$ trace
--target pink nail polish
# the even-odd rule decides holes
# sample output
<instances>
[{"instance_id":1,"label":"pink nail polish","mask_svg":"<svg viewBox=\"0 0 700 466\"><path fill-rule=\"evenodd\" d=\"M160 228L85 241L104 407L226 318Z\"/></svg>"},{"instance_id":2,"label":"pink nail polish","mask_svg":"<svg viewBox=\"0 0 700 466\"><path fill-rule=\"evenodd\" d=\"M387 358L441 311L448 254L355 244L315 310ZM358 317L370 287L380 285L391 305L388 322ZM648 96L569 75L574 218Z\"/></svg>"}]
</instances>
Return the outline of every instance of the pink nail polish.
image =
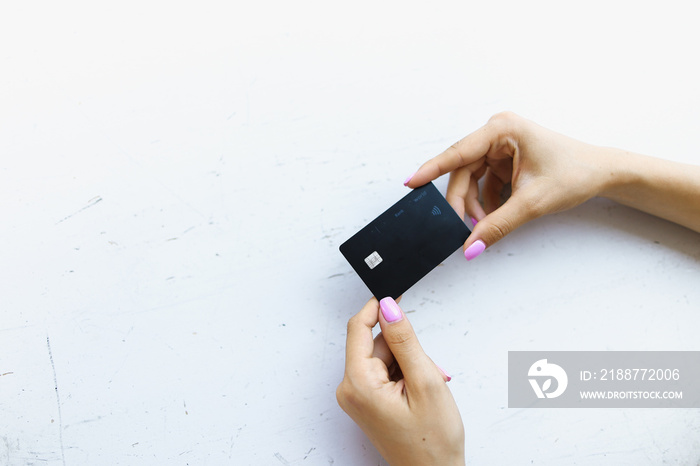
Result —
<instances>
[{"instance_id":1,"label":"pink nail polish","mask_svg":"<svg viewBox=\"0 0 700 466\"><path fill-rule=\"evenodd\" d=\"M405 185L403 186L407 186L408 184L415 174L414 172L413 174L406 178L406 179L403 184Z\"/></svg>"},{"instance_id":2,"label":"pink nail polish","mask_svg":"<svg viewBox=\"0 0 700 466\"><path fill-rule=\"evenodd\" d=\"M389 297L385 297L380 302L380 306L382 314L386 321L391 323L399 321L403 318L402 312L398 305L393 298Z\"/></svg>"},{"instance_id":3,"label":"pink nail polish","mask_svg":"<svg viewBox=\"0 0 700 466\"><path fill-rule=\"evenodd\" d=\"M479 222L478 221L476 218L472 217L470 217L471 223L472 221L473 226L477 226L475 225Z\"/></svg>"},{"instance_id":4,"label":"pink nail polish","mask_svg":"<svg viewBox=\"0 0 700 466\"><path fill-rule=\"evenodd\" d=\"M484 251L486 247L485 243L481 240L477 240L468 247L464 252L465 257L468 261L473 259L480 255Z\"/></svg>"},{"instance_id":5,"label":"pink nail polish","mask_svg":"<svg viewBox=\"0 0 700 466\"><path fill-rule=\"evenodd\" d=\"M448 382L452 380L452 378L443 368L436 364L436 365L440 371L444 374L447 379L447 383Z\"/></svg>"}]
</instances>

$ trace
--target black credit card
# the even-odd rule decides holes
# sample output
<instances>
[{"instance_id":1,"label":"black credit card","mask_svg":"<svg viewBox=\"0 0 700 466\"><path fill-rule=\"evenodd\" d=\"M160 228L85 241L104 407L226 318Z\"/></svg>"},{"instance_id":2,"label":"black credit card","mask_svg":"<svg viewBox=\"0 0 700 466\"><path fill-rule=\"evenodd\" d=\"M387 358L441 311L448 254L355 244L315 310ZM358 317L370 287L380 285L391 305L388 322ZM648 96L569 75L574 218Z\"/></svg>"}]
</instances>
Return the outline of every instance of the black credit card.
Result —
<instances>
[{"instance_id":1,"label":"black credit card","mask_svg":"<svg viewBox=\"0 0 700 466\"><path fill-rule=\"evenodd\" d=\"M470 234L470 230L431 182L413 190L340 246L340 251L377 299L388 297L397 298L437 266L462 245Z\"/></svg>"}]
</instances>

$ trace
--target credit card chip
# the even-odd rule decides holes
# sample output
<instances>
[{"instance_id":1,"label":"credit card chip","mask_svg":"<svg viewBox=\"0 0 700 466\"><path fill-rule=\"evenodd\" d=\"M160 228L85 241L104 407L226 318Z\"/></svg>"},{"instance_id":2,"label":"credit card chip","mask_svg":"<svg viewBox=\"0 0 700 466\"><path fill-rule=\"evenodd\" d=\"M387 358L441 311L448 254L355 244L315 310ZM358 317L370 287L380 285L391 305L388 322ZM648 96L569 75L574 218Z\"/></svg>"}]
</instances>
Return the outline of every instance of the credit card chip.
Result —
<instances>
[{"instance_id":1,"label":"credit card chip","mask_svg":"<svg viewBox=\"0 0 700 466\"><path fill-rule=\"evenodd\" d=\"M368 256L364 259L365 263L369 266L370 269L373 269L381 263L383 259L381 257L376 250Z\"/></svg>"}]
</instances>

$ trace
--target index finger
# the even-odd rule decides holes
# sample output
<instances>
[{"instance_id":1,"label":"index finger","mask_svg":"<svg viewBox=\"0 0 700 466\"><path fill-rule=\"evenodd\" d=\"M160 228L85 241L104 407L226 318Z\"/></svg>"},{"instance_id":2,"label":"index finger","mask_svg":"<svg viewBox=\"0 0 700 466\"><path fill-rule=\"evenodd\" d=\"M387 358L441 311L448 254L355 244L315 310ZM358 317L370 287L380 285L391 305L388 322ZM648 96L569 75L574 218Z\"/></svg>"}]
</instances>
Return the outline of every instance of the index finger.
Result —
<instances>
[{"instance_id":1,"label":"index finger","mask_svg":"<svg viewBox=\"0 0 700 466\"><path fill-rule=\"evenodd\" d=\"M359 312L348 321L347 330L346 353L346 371L362 363L362 361L373 357L374 342L372 330L378 322L379 303L376 298L372 297Z\"/></svg>"},{"instance_id":2,"label":"index finger","mask_svg":"<svg viewBox=\"0 0 700 466\"><path fill-rule=\"evenodd\" d=\"M413 188L421 186L436 179L441 176L461 167L469 166L478 162L490 151L492 143L497 135L495 133L492 126L487 124L476 131L463 138L454 144L437 156L424 163L412 177L405 184L409 187ZM469 170L476 171L482 163L478 163L479 166L471 166Z\"/></svg>"}]
</instances>

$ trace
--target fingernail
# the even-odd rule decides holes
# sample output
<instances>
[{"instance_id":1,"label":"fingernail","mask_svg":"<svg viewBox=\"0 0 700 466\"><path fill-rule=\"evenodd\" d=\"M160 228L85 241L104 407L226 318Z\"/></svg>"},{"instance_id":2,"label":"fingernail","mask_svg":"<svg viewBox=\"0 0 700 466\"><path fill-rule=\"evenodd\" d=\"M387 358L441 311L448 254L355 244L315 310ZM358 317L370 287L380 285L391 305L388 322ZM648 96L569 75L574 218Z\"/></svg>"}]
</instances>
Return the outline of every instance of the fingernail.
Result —
<instances>
[{"instance_id":1,"label":"fingernail","mask_svg":"<svg viewBox=\"0 0 700 466\"><path fill-rule=\"evenodd\" d=\"M447 379L447 383L448 382L452 380L452 378L443 368L436 364L437 368L444 374Z\"/></svg>"},{"instance_id":2,"label":"fingernail","mask_svg":"<svg viewBox=\"0 0 700 466\"><path fill-rule=\"evenodd\" d=\"M485 243L481 240L477 240L468 247L464 252L465 257L468 261L473 259L480 255L484 251L486 247Z\"/></svg>"},{"instance_id":3,"label":"fingernail","mask_svg":"<svg viewBox=\"0 0 700 466\"><path fill-rule=\"evenodd\" d=\"M389 297L385 297L380 301L380 305L381 311L383 316L386 321L391 323L399 321L403 318L402 312L398 305L393 298Z\"/></svg>"},{"instance_id":4,"label":"fingernail","mask_svg":"<svg viewBox=\"0 0 700 466\"><path fill-rule=\"evenodd\" d=\"M415 174L414 172L413 174L412 174L406 178L406 179L403 184L405 185L403 186L407 186L408 184Z\"/></svg>"},{"instance_id":5,"label":"fingernail","mask_svg":"<svg viewBox=\"0 0 700 466\"><path fill-rule=\"evenodd\" d=\"M478 222L478 220L476 218L472 217L470 217L471 221L474 227Z\"/></svg>"}]
</instances>

